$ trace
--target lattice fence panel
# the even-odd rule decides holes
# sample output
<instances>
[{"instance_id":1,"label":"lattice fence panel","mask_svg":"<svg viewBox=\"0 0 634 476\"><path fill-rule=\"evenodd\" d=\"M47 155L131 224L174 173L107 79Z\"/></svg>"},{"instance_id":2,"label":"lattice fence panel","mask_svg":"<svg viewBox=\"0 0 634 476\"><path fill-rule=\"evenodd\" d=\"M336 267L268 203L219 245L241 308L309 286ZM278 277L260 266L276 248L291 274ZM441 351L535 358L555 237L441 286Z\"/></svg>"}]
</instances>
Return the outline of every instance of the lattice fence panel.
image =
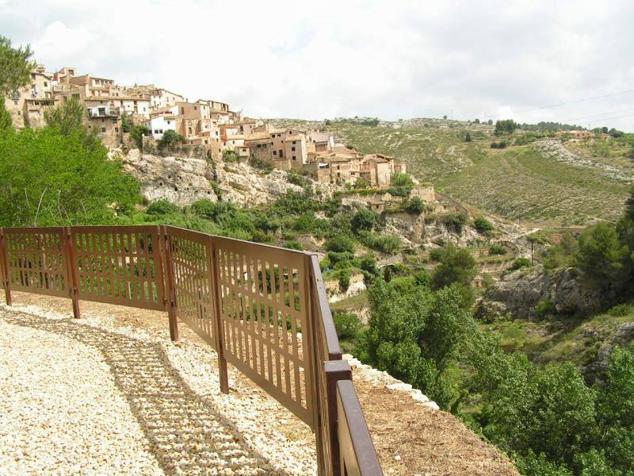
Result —
<instances>
[{"instance_id":1,"label":"lattice fence panel","mask_svg":"<svg viewBox=\"0 0 634 476\"><path fill-rule=\"evenodd\" d=\"M176 315L185 322L202 338L213 347L217 348L215 340L216 335L213 317L213 302L211 274L212 259L211 236L201 233L169 227L168 231L170 251L173 265L174 283L176 298Z\"/></svg>"},{"instance_id":2,"label":"lattice fence panel","mask_svg":"<svg viewBox=\"0 0 634 476\"><path fill-rule=\"evenodd\" d=\"M223 238L214 238L217 254L218 278L221 297L221 318L226 359L255 381L308 424L312 424L312 410L311 393L306 391L311 386L309 362L302 352L301 339L302 329L307 329L308 309L306 263L304 254Z\"/></svg>"},{"instance_id":3,"label":"lattice fence panel","mask_svg":"<svg viewBox=\"0 0 634 476\"><path fill-rule=\"evenodd\" d=\"M74 248L74 260L77 267L80 299L151 309L165 310L163 272L162 265L159 226L99 227L72 227L72 237Z\"/></svg>"},{"instance_id":4,"label":"lattice fence panel","mask_svg":"<svg viewBox=\"0 0 634 476\"><path fill-rule=\"evenodd\" d=\"M7 256L9 284L12 289L56 296L69 296L68 276L65 249L64 230L61 226L53 228L40 228L16 229L8 228L4 230Z\"/></svg>"}]
</instances>

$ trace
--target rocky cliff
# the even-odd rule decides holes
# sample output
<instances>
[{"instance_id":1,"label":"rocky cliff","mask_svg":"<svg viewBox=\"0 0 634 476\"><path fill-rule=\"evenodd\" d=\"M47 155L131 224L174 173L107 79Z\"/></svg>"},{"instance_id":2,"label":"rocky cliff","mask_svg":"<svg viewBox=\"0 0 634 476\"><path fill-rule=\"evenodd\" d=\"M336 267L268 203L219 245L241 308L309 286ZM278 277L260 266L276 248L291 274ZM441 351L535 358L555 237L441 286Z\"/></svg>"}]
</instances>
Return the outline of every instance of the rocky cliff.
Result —
<instances>
[{"instance_id":1,"label":"rocky cliff","mask_svg":"<svg viewBox=\"0 0 634 476\"><path fill-rule=\"evenodd\" d=\"M270 202L289 191L302 191L301 187L288 182L286 171L276 170L266 173L242 163L212 163L203 159L188 157L161 156L140 153L139 149L132 149L125 155L119 153L118 157L123 161L124 170L139 180L143 196L148 200L166 199L180 206L185 206L201 199L216 201L221 198L241 206L255 206ZM329 192L320 188L323 194ZM317 184L313 184L313 188L319 188Z\"/></svg>"},{"instance_id":2,"label":"rocky cliff","mask_svg":"<svg viewBox=\"0 0 634 476\"><path fill-rule=\"evenodd\" d=\"M478 313L480 317L492 318L503 315L510 315L517 318L535 318L537 304L548 302L555 312L565 314L586 314L598 311L608 303L614 296L606 296L596 289L586 286L578 270L574 268L567 268L550 272L539 265L532 268L519 270L508 274L489 288L479 306Z\"/></svg>"}]
</instances>

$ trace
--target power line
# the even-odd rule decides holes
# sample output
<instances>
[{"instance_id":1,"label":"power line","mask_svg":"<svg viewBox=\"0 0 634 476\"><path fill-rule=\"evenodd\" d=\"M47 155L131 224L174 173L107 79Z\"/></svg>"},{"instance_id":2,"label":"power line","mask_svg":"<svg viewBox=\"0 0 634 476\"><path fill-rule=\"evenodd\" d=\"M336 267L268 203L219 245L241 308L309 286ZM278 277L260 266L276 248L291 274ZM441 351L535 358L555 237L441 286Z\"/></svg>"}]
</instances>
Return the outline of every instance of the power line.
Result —
<instances>
[{"instance_id":1,"label":"power line","mask_svg":"<svg viewBox=\"0 0 634 476\"><path fill-rule=\"evenodd\" d=\"M627 90L596 96L582 98L549 105L514 111L517 113L523 113L542 110L545 109L550 109L572 104L611 97L627 94L634 93L634 89Z\"/></svg>"}]
</instances>

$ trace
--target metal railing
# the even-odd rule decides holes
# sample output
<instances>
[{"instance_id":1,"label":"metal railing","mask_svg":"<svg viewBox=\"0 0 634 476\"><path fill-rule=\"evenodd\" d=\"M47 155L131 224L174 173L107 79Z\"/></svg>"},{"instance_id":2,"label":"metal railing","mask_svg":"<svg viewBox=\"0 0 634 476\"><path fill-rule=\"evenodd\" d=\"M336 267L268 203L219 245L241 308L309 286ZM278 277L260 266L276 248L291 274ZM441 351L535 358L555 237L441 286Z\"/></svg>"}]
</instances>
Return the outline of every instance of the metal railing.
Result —
<instances>
[{"instance_id":1,"label":"metal railing","mask_svg":"<svg viewBox=\"0 0 634 476\"><path fill-rule=\"evenodd\" d=\"M319 475L378 475L383 474L352 381L352 370L342 356L317 257L307 253L216 236L169 226L87 226L36 228L0 228L0 287L4 288L7 304L11 304L11 290L71 298L74 317L79 318L81 300L168 311L171 340L179 340L179 320L183 321L217 352L221 392L228 393L227 363L233 365L312 428L315 432Z\"/></svg>"}]
</instances>

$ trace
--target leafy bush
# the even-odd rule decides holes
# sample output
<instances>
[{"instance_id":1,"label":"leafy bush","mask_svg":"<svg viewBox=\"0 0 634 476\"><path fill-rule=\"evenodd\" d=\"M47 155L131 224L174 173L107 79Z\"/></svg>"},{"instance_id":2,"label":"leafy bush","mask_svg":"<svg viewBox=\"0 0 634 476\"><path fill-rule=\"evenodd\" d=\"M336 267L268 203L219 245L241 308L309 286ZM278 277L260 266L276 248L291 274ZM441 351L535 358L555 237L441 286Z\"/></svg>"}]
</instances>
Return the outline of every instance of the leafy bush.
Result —
<instances>
[{"instance_id":1,"label":"leafy bush","mask_svg":"<svg viewBox=\"0 0 634 476\"><path fill-rule=\"evenodd\" d=\"M283 247L290 249L299 250L299 251L303 250L303 248L301 244L296 240L289 240L285 242L284 243Z\"/></svg>"},{"instance_id":2,"label":"leafy bush","mask_svg":"<svg viewBox=\"0 0 634 476\"><path fill-rule=\"evenodd\" d=\"M131 130L130 136L132 140L139 150L143 150L143 136L150 136L150 130L147 126L143 125L134 125Z\"/></svg>"},{"instance_id":3,"label":"leafy bush","mask_svg":"<svg viewBox=\"0 0 634 476\"><path fill-rule=\"evenodd\" d=\"M619 317L623 317L628 315L634 311L634 307L630 304L619 304L615 306L614 306L608 310L608 314L612 316Z\"/></svg>"},{"instance_id":4,"label":"leafy bush","mask_svg":"<svg viewBox=\"0 0 634 476\"><path fill-rule=\"evenodd\" d=\"M287 175L287 181L292 184L299 186L303 188L310 187L311 183L310 179L291 170Z\"/></svg>"},{"instance_id":5,"label":"leafy bush","mask_svg":"<svg viewBox=\"0 0 634 476\"><path fill-rule=\"evenodd\" d=\"M548 299L546 298L539 301L535 307L535 313L537 317L542 318L548 315L555 314L556 310L555 305Z\"/></svg>"},{"instance_id":6,"label":"leafy bush","mask_svg":"<svg viewBox=\"0 0 634 476\"><path fill-rule=\"evenodd\" d=\"M490 146L490 148L495 149L504 149L507 147L507 143L505 141L501 141L499 142L492 142Z\"/></svg>"},{"instance_id":7,"label":"leafy bush","mask_svg":"<svg viewBox=\"0 0 634 476\"><path fill-rule=\"evenodd\" d=\"M227 149L223 151L222 156L223 160L228 163L234 163L239 162L240 158L236 151L231 149Z\"/></svg>"},{"instance_id":8,"label":"leafy bush","mask_svg":"<svg viewBox=\"0 0 634 476\"><path fill-rule=\"evenodd\" d=\"M88 139L83 130L71 131L67 136L56 129L47 127L39 130L29 129L17 132L11 128L0 132L0 226L35 226L85 224L104 224L113 223L124 215L130 215L140 199L138 182L132 177L123 172L121 162L108 160L106 149L97 142Z\"/></svg>"},{"instance_id":9,"label":"leafy bush","mask_svg":"<svg viewBox=\"0 0 634 476\"><path fill-rule=\"evenodd\" d=\"M326 250L334 252L345 252L354 253L354 241L349 236L341 234L342 235L337 235L327 240L325 244Z\"/></svg>"},{"instance_id":10,"label":"leafy bush","mask_svg":"<svg viewBox=\"0 0 634 476\"><path fill-rule=\"evenodd\" d=\"M435 269L432 276L432 285L434 289L440 289L450 285L456 283L466 286L470 286L473 279L477 273L476 262L469 250L450 245L442 249L440 256L440 263Z\"/></svg>"},{"instance_id":11,"label":"leafy bush","mask_svg":"<svg viewBox=\"0 0 634 476\"><path fill-rule=\"evenodd\" d=\"M467 214L460 212L462 213L449 213L441 217L441 221L448 229L453 231L458 234L461 234L467 221Z\"/></svg>"},{"instance_id":12,"label":"leafy bush","mask_svg":"<svg viewBox=\"0 0 634 476\"><path fill-rule=\"evenodd\" d=\"M491 244L488 251L489 255L505 255L507 252L506 248L500 244L494 243L495 244Z\"/></svg>"},{"instance_id":13,"label":"leafy bush","mask_svg":"<svg viewBox=\"0 0 634 476\"><path fill-rule=\"evenodd\" d=\"M350 268L345 268L338 271L339 285L341 291L343 292L347 291L350 285L351 276L351 272Z\"/></svg>"},{"instance_id":14,"label":"leafy bush","mask_svg":"<svg viewBox=\"0 0 634 476\"><path fill-rule=\"evenodd\" d=\"M184 137L174 131L170 129L163 133L161 138L158 143L160 149L169 149L176 145L184 142Z\"/></svg>"},{"instance_id":15,"label":"leafy bush","mask_svg":"<svg viewBox=\"0 0 634 476\"><path fill-rule=\"evenodd\" d=\"M532 266L531 261L530 259L524 257L520 257L516 259L515 259L513 263L510 268L512 270L517 270L525 267L529 267Z\"/></svg>"},{"instance_id":16,"label":"leafy bush","mask_svg":"<svg viewBox=\"0 0 634 476\"><path fill-rule=\"evenodd\" d=\"M628 255L627 247L620 242L619 237L614 227L604 222L584 230L579 239L579 249L576 256L576 264L585 274L589 282L600 288L605 289L622 283L628 271L625 260Z\"/></svg>"},{"instance_id":17,"label":"leafy bush","mask_svg":"<svg viewBox=\"0 0 634 476\"><path fill-rule=\"evenodd\" d=\"M338 337L341 339L355 339L358 335L361 328L361 323L356 314L345 312L336 312L333 317Z\"/></svg>"},{"instance_id":18,"label":"leafy bush","mask_svg":"<svg viewBox=\"0 0 634 476\"><path fill-rule=\"evenodd\" d=\"M160 199L153 202L148 206L146 211L148 215L159 216L171 214L175 214L180 212L180 208L168 200L166 199Z\"/></svg>"},{"instance_id":19,"label":"leafy bush","mask_svg":"<svg viewBox=\"0 0 634 476\"><path fill-rule=\"evenodd\" d=\"M360 241L365 245L370 248L383 253L390 254L397 252L401 246L401 241L398 236L365 232L360 237Z\"/></svg>"},{"instance_id":20,"label":"leafy bush","mask_svg":"<svg viewBox=\"0 0 634 476\"><path fill-rule=\"evenodd\" d=\"M355 233L359 233L361 231L368 231L372 230L378 221L378 215L374 212L366 208L361 208L352 218L351 223L352 229Z\"/></svg>"},{"instance_id":21,"label":"leafy bush","mask_svg":"<svg viewBox=\"0 0 634 476\"><path fill-rule=\"evenodd\" d=\"M484 234L485 234L493 230L493 226L491 222L485 218L481 216L474 218L474 226L479 233Z\"/></svg>"},{"instance_id":22,"label":"leafy bush","mask_svg":"<svg viewBox=\"0 0 634 476\"><path fill-rule=\"evenodd\" d=\"M407 203L405 209L407 212L413 215L420 215L425 209L425 204L423 200L419 197L412 197Z\"/></svg>"}]
</instances>

